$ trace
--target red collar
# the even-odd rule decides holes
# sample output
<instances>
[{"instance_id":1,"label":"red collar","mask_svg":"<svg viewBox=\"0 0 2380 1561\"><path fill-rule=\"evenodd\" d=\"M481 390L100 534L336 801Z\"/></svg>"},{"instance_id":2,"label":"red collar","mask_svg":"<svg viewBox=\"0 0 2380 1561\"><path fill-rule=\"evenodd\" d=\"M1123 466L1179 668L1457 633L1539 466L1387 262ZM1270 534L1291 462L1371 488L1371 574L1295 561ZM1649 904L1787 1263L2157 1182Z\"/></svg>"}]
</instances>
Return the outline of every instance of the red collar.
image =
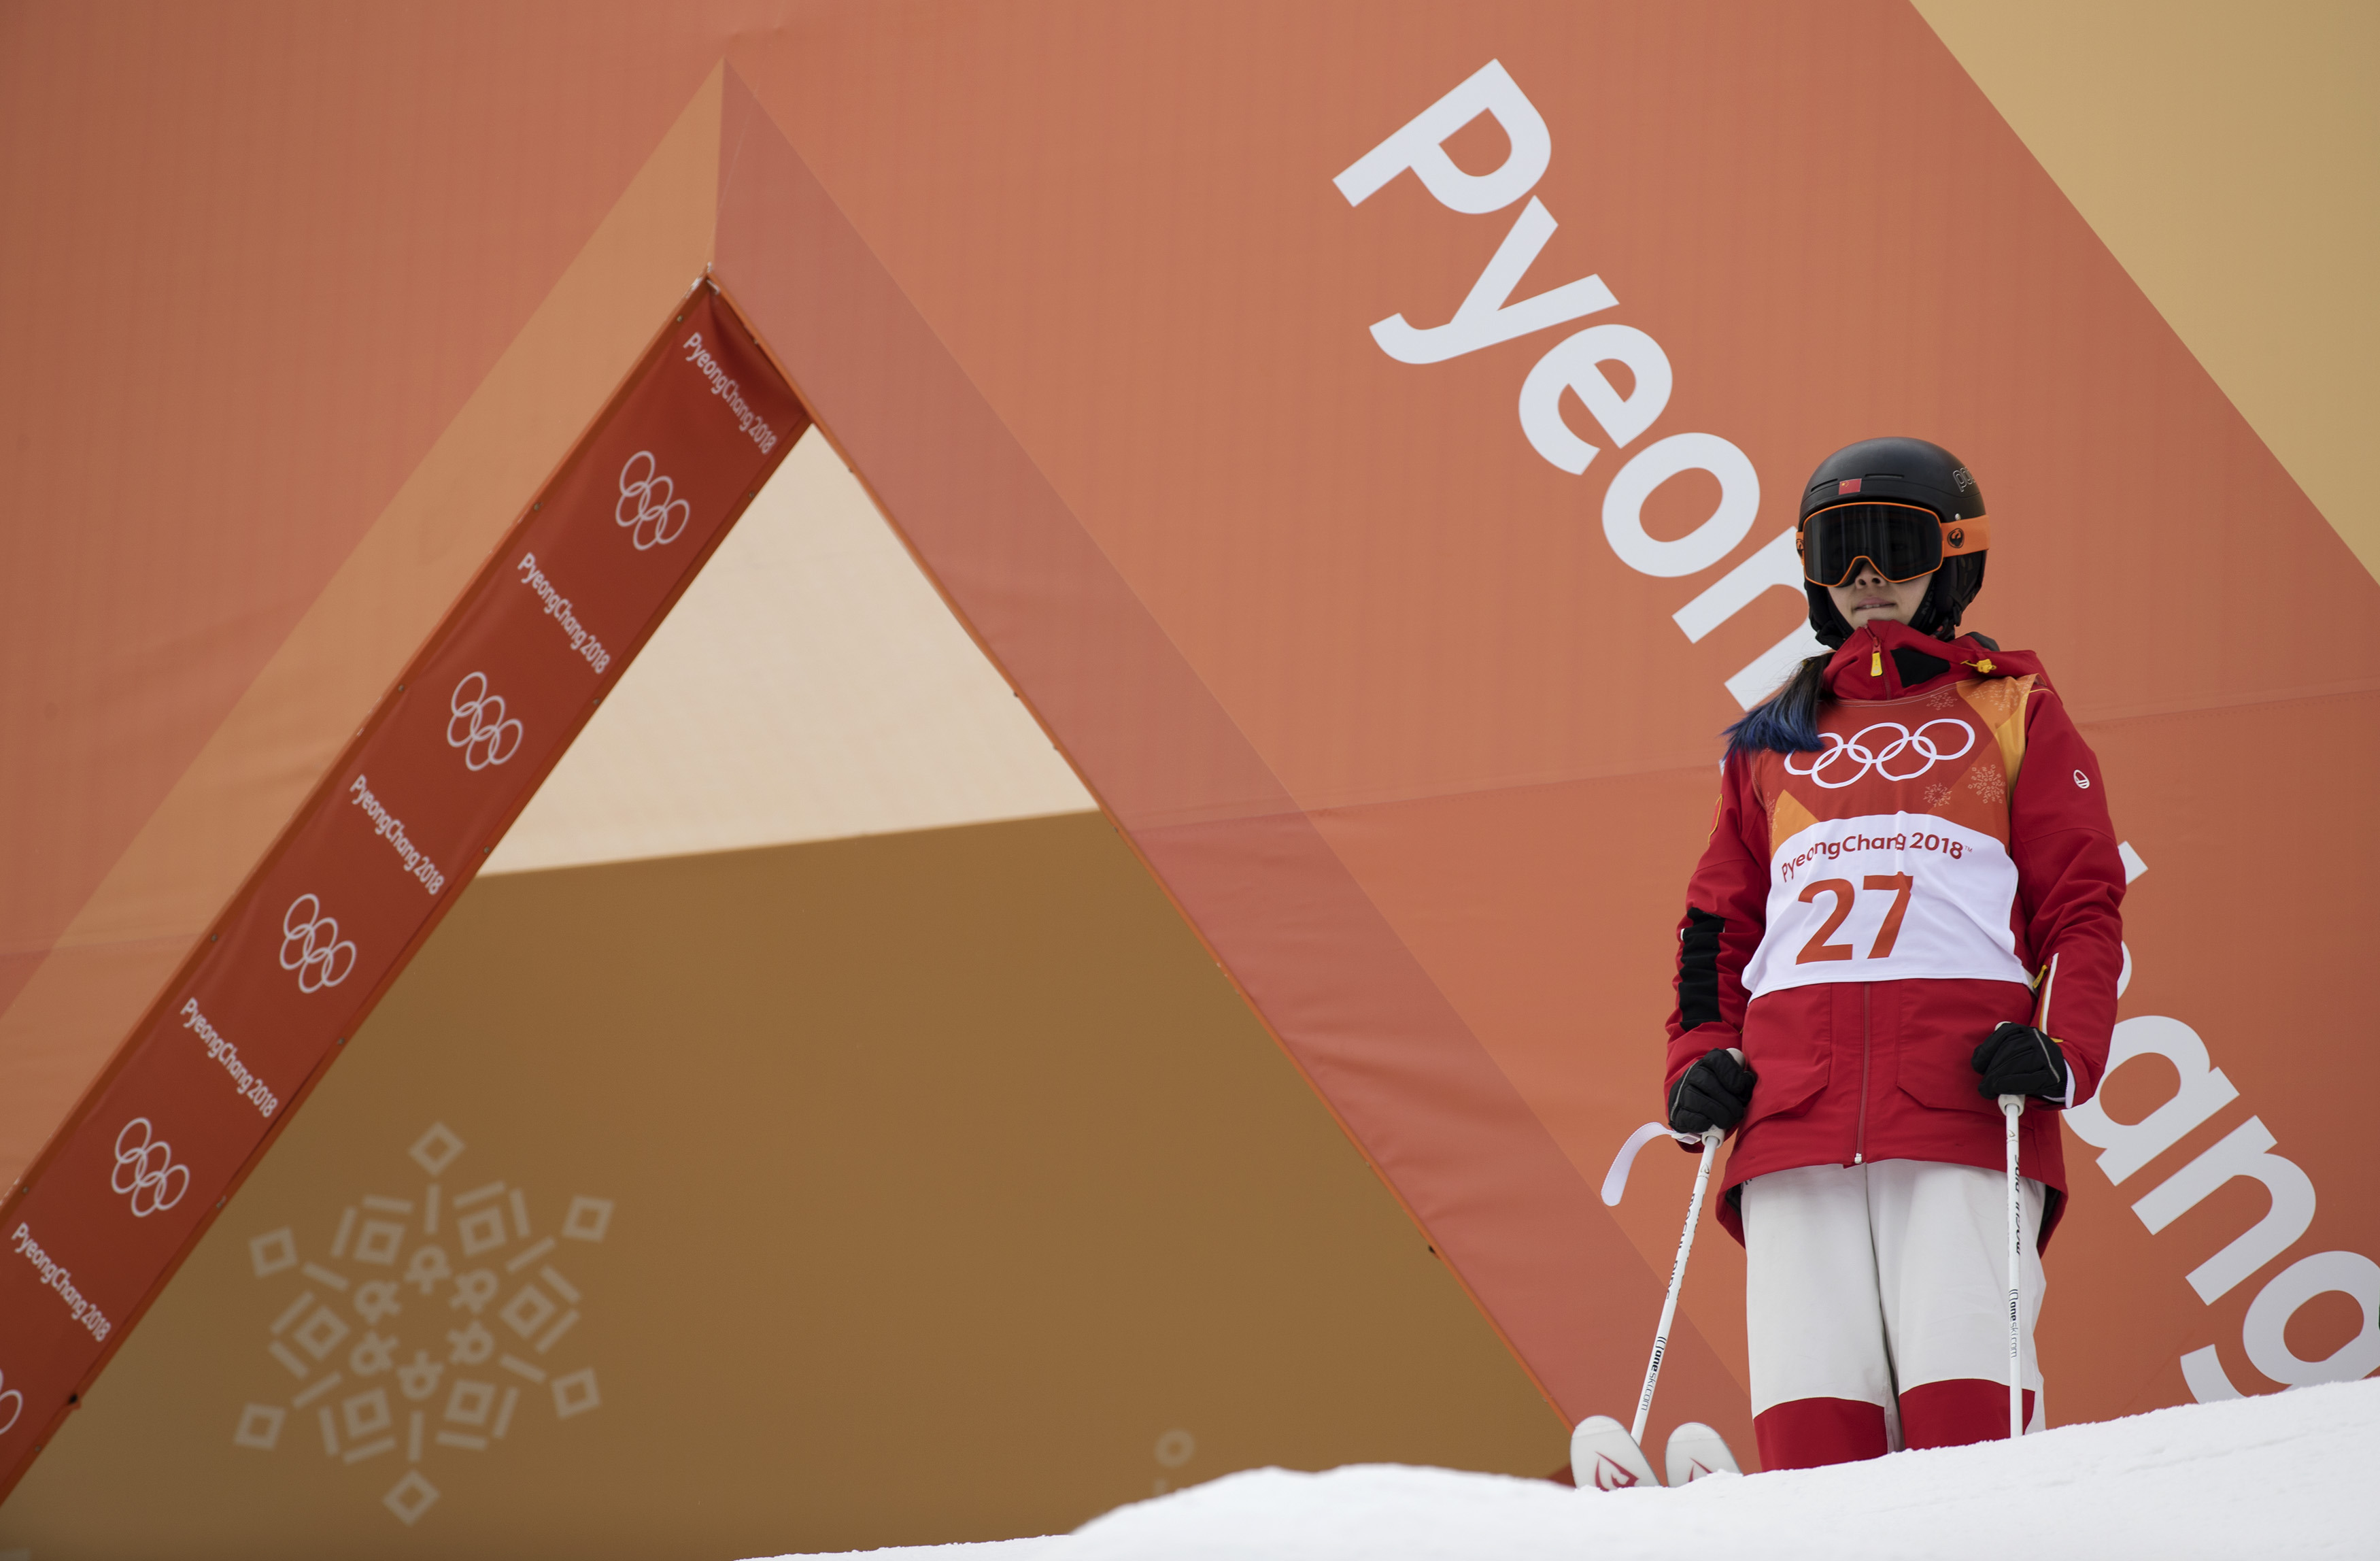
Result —
<instances>
[{"instance_id":1,"label":"red collar","mask_svg":"<svg viewBox=\"0 0 2380 1561\"><path fill-rule=\"evenodd\" d=\"M2029 652L1989 651L1970 635L1946 641L1917 632L1904 624L1885 620L1856 629L1830 659L1826 670L1826 684L1832 698L1854 700L1889 700L1973 677L2012 677L2041 672L2038 659Z\"/></svg>"}]
</instances>

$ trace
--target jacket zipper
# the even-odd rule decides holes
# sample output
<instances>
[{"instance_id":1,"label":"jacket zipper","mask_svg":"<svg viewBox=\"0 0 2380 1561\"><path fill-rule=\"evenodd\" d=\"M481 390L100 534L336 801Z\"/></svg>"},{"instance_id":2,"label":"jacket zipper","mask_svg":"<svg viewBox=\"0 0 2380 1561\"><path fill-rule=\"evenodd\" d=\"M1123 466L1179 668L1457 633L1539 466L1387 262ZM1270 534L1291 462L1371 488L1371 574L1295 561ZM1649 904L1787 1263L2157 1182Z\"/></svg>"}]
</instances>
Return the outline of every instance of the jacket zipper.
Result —
<instances>
[{"instance_id":1,"label":"jacket zipper","mask_svg":"<svg viewBox=\"0 0 2380 1561\"><path fill-rule=\"evenodd\" d=\"M1869 1063L1872 1047L1871 983L1862 983L1863 1011L1863 1050L1860 1095L1855 1139L1854 1165L1864 1164L1864 1125L1868 1098Z\"/></svg>"}]
</instances>

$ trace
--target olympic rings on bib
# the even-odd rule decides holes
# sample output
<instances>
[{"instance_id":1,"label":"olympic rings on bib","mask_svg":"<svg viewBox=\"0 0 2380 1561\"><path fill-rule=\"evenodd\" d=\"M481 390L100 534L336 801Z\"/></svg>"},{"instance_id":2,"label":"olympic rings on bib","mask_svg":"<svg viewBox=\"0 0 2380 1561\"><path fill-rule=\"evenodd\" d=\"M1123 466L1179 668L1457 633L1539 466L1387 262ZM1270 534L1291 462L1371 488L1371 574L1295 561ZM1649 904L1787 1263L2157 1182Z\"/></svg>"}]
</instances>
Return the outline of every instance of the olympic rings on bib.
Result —
<instances>
[{"instance_id":1,"label":"olympic rings on bib","mask_svg":"<svg viewBox=\"0 0 2380 1561\"><path fill-rule=\"evenodd\" d=\"M658 471L658 462L650 451L638 451L625 463L618 480L619 498L615 506L615 520L621 527L630 529L633 545L640 552L672 542L683 531L690 517L690 506L686 500L673 498L674 482Z\"/></svg>"},{"instance_id":2,"label":"olympic rings on bib","mask_svg":"<svg viewBox=\"0 0 2380 1561\"><path fill-rule=\"evenodd\" d=\"M337 921L323 914L321 900L309 892L293 900L285 914L285 936L279 957L281 968L298 972L299 990L310 993L338 984L351 972L358 954L355 943L340 939Z\"/></svg>"},{"instance_id":3,"label":"olympic rings on bib","mask_svg":"<svg viewBox=\"0 0 2380 1561\"><path fill-rule=\"evenodd\" d=\"M185 1195L192 1177L188 1165L173 1164L170 1145L155 1137L152 1124L146 1116L136 1116L125 1124L115 1143L115 1163L110 1184L115 1192L129 1195L131 1213L139 1219L173 1208Z\"/></svg>"},{"instance_id":4,"label":"olympic rings on bib","mask_svg":"<svg viewBox=\"0 0 2380 1561\"><path fill-rule=\"evenodd\" d=\"M1974 747L1976 730L1965 722L1943 717L1922 725L1913 731L1896 722L1876 722L1847 739L1835 733L1821 734L1827 745L1806 769L1795 767L1793 754L1783 761L1788 773L1811 778L1822 788L1840 789L1853 785L1872 772L1889 781L1905 782L1925 774L1938 762L1963 757ZM1954 750L1943 751L1926 734L1938 727L1958 733L1961 745ZM1923 760L1914 766L1897 773L1888 766L1904 754L1913 752ZM1871 749L1866 739L1888 730L1895 738ZM1841 770L1852 764L1858 766L1846 775Z\"/></svg>"},{"instance_id":5,"label":"olympic rings on bib","mask_svg":"<svg viewBox=\"0 0 2380 1561\"><path fill-rule=\"evenodd\" d=\"M516 718L506 719L504 699L492 692L486 675L474 670L458 682L450 697L450 721L445 738L451 747L464 750L468 768L475 772L506 762L517 749L525 733L522 722Z\"/></svg>"},{"instance_id":6,"label":"olympic rings on bib","mask_svg":"<svg viewBox=\"0 0 2380 1561\"><path fill-rule=\"evenodd\" d=\"M5 1411L5 1418L0 1418L0 1434L4 1434L13 1428L21 1414L23 1407L23 1396L20 1390L5 1388L5 1374L0 1374L0 1411Z\"/></svg>"}]
</instances>

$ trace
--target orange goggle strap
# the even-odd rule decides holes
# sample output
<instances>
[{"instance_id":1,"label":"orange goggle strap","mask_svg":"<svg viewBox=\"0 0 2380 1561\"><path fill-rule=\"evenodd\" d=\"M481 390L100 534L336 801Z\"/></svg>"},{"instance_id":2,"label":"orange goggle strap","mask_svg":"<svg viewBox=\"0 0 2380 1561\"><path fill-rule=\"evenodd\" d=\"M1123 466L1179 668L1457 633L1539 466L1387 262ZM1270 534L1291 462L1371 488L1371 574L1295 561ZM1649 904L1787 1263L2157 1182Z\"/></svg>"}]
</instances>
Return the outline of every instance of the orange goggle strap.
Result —
<instances>
[{"instance_id":1,"label":"orange goggle strap","mask_svg":"<svg viewBox=\"0 0 2380 1561\"><path fill-rule=\"evenodd\" d=\"M1946 558L1987 551L1989 544L1989 524L1987 517L1980 515L1973 518L1941 522L1943 536L1943 552Z\"/></svg>"}]
</instances>

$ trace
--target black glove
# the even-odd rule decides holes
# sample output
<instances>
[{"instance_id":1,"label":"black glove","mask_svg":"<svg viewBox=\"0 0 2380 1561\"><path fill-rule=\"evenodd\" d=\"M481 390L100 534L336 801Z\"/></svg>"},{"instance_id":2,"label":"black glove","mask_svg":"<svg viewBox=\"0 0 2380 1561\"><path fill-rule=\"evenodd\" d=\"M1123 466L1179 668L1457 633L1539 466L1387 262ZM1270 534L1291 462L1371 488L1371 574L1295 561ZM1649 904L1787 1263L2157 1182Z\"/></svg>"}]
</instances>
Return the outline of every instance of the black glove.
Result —
<instances>
[{"instance_id":1,"label":"black glove","mask_svg":"<svg viewBox=\"0 0 2380 1561\"><path fill-rule=\"evenodd\" d=\"M1980 1073L1979 1092L1991 1099L2006 1094L2034 1097L2062 1105L2068 1091L2069 1071L2058 1043L2036 1028L2003 1021L1973 1053L1971 1065Z\"/></svg>"},{"instance_id":2,"label":"black glove","mask_svg":"<svg viewBox=\"0 0 2380 1561\"><path fill-rule=\"evenodd\" d=\"M1757 1075L1729 1049L1713 1049L1693 1065L1673 1088L1669 1102L1668 1124L1672 1132L1697 1137L1714 1128L1730 1130L1745 1116Z\"/></svg>"}]
</instances>

